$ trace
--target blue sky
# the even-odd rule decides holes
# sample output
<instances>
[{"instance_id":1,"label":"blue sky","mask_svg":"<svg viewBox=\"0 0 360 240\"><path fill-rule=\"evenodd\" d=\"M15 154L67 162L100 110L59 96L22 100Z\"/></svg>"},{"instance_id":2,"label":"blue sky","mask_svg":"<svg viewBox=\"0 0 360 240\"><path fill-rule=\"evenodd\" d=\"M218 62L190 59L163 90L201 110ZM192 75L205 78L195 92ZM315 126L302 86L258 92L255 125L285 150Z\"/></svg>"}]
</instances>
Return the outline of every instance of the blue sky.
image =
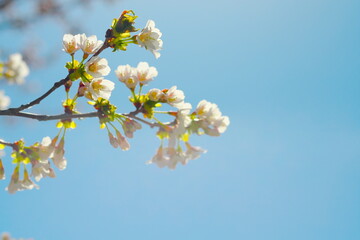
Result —
<instances>
[{"instance_id":1,"label":"blue sky","mask_svg":"<svg viewBox=\"0 0 360 240\"><path fill-rule=\"evenodd\" d=\"M148 19L153 19L163 34L164 48L158 61L148 52L135 46L124 53L105 53L113 69L122 64L136 65L139 61L147 61L158 69L159 75L150 87L164 88L176 85L185 92L187 100L195 105L202 99L217 103L224 114L230 116L231 124L222 137L194 137L191 142L208 149L208 153L184 166L172 171L144 163L151 158L159 144L153 130L145 128L131 140L132 149L126 153L110 147L105 131L99 130L96 119L89 119L78 122L78 128L69 133L66 140L67 170L57 172L57 179L45 179L40 182L41 189L10 195L1 192L0 231L8 231L15 237L32 237L37 240L91 239L247 239L251 240L266 239L317 239L360 239L360 107L360 1L309 0L299 1L282 0L164 1L123 1L107 6L97 6L85 13L74 13L87 35L95 34L101 36L112 20L125 9L133 9L139 17L136 26L143 27ZM44 39L44 49L56 46L60 58L47 69L35 70L28 81L38 87L32 95L24 96L23 91L5 87L15 106L34 97L47 89L65 74L64 63L69 59L61 50L61 39L64 32L53 27ZM23 137L29 143L40 140L44 136L57 134L53 122L40 123L26 120L18 120L17 124L8 125L4 119L0 126L1 137L12 141ZM43 113L58 113L62 106L53 106L56 100L64 96L60 91L34 110ZM111 98L125 111L131 110L125 103L128 93L119 83ZM33 31L41 33L45 27L52 27L52 22L43 22ZM11 38L4 36L2 46ZM0 187L5 188L8 181L2 181ZM114 73L108 78L115 81ZM17 49L18 45L14 44L10 48Z\"/></svg>"}]
</instances>

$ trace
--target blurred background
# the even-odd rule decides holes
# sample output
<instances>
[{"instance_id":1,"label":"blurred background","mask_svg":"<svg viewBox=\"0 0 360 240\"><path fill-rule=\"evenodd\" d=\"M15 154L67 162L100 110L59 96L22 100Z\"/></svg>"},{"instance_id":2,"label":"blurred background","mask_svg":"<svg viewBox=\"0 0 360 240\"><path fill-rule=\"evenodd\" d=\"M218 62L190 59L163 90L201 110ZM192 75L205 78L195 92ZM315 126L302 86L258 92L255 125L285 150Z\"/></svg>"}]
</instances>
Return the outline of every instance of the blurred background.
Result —
<instances>
[{"instance_id":1,"label":"blurred background","mask_svg":"<svg viewBox=\"0 0 360 240\"><path fill-rule=\"evenodd\" d=\"M202 157L172 171L145 164L154 154L159 144L154 131L145 127L135 134L130 151L124 152L109 146L106 130L100 130L96 118L77 121L78 127L67 134L66 145L67 170L57 172L57 179L42 179L39 190L25 191L12 195L0 190L0 232L10 232L13 237L33 238L39 240L86 239L170 239L174 240L195 239L271 239L298 240L339 239L356 240L360 238L360 13L360 2L353 0L253 0L193 1L189 0L61 1L60 14L35 12L34 21L26 20L16 25L11 18L27 16L35 1L18 1L15 9L2 11L0 29L2 57L14 52L29 51L27 60L33 64L26 85L20 87L0 85L12 99L12 107L30 101L51 87L53 83L66 75L65 63L70 57L62 51L62 35L68 32L94 34L102 39L113 18L117 18L124 9L133 9L138 16L136 27L143 28L148 19L152 19L163 34L164 47L157 61L149 51L131 45L126 52L105 52L102 56L108 58L112 71L119 65L128 64L135 66L142 60L157 68L159 75L148 87L165 88L175 85L185 92L187 101L195 106L202 99L217 103L223 114L230 117L231 123L227 131L220 137L193 137L191 143L209 150ZM28 144L57 134L56 122L41 123L30 120L2 118L0 124L0 137L13 142L23 137ZM60 100L65 97L62 89L31 110L38 113L54 114L62 112ZM127 102L129 92L118 83L111 99L124 113L132 109ZM0 189L7 186L13 166L8 152L4 160L8 179L0 182ZM84 103L78 107L85 112L88 107ZM113 71L108 79L117 81Z\"/></svg>"}]
</instances>

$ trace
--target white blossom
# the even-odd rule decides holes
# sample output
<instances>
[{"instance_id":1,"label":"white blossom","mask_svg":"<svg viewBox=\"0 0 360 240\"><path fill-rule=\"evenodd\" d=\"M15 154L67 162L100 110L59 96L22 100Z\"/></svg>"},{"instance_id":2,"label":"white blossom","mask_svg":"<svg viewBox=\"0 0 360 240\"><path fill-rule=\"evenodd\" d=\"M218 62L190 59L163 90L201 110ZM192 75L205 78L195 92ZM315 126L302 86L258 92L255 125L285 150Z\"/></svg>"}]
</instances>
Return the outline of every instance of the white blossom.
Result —
<instances>
[{"instance_id":1,"label":"white blossom","mask_svg":"<svg viewBox=\"0 0 360 240\"><path fill-rule=\"evenodd\" d=\"M185 153L180 149L179 148L177 149L169 147L166 150L167 153L169 157L168 165L167 166L168 168L174 170L176 167L178 163L183 163L187 161L187 157Z\"/></svg>"},{"instance_id":2,"label":"white blossom","mask_svg":"<svg viewBox=\"0 0 360 240\"><path fill-rule=\"evenodd\" d=\"M126 138L117 130L116 131L117 139L119 147L123 150L126 151L130 149L130 145Z\"/></svg>"},{"instance_id":3,"label":"white blossom","mask_svg":"<svg viewBox=\"0 0 360 240\"><path fill-rule=\"evenodd\" d=\"M156 164L159 168L164 168L162 167L168 166L169 158L169 157L164 154L164 151L162 146L160 146L157 151L157 152L153 157L152 159L147 162L147 164L152 164L152 163Z\"/></svg>"},{"instance_id":4,"label":"white blossom","mask_svg":"<svg viewBox=\"0 0 360 240\"><path fill-rule=\"evenodd\" d=\"M201 100L203 101L200 101L195 111L196 114L200 121L197 122L198 126L202 128L207 135L214 136L218 136L222 133L225 132L230 123L230 121L228 117L227 116L223 116L217 105L213 103L209 102L205 100Z\"/></svg>"},{"instance_id":5,"label":"white blossom","mask_svg":"<svg viewBox=\"0 0 360 240\"><path fill-rule=\"evenodd\" d=\"M229 125L230 123L229 117L225 116L222 116L218 118L214 121L214 126L218 131L220 133L224 133Z\"/></svg>"},{"instance_id":6,"label":"white blossom","mask_svg":"<svg viewBox=\"0 0 360 240\"><path fill-rule=\"evenodd\" d=\"M182 129L181 133L184 133L185 129L186 128L190 125L192 120L191 119L189 115L191 110L191 105L190 103L186 103L182 106L183 108L178 111L177 116L177 128L181 128Z\"/></svg>"},{"instance_id":7,"label":"white blossom","mask_svg":"<svg viewBox=\"0 0 360 240\"><path fill-rule=\"evenodd\" d=\"M90 83L86 83L87 88L87 92L84 94L89 98L95 100L99 98L107 99L107 101L110 97L115 84L111 81L101 78L94 78Z\"/></svg>"},{"instance_id":8,"label":"white blossom","mask_svg":"<svg viewBox=\"0 0 360 240\"><path fill-rule=\"evenodd\" d=\"M135 76L136 76L139 83L143 85L145 85L151 81L153 81L153 78L157 76L158 74L158 73L155 67L150 67L148 63L146 62L140 62L137 67L137 68L133 69L135 70Z\"/></svg>"},{"instance_id":9,"label":"white blossom","mask_svg":"<svg viewBox=\"0 0 360 240\"><path fill-rule=\"evenodd\" d=\"M162 34L159 29L155 27L155 22L152 20L148 20L148 21L144 29L138 34L136 39L138 43L141 47L144 47L151 52L152 52L155 57L155 58L159 58L161 53L157 52L162 48L163 42L160 38Z\"/></svg>"},{"instance_id":10,"label":"white blossom","mask_svg":"<svg viewBox=\"0 0 360 240\"><path fill-rule=\"evenodd\" d=\"M170 169L175 169L178 163L182 163L183 165L187 161L187 157L186 155L180 148L176 149L172 147L165 147L160 146L157 152L150 161L146 162L149 164L155 163L157 166L161 168L166 167Z\"/></svg>"},{"instance_id":11,"label":"white blossom","mask_svg":"<svg viewBox=\"0 0 360 240\"><path fill-rule=\"evenodd\" d=\"M0 110L4 110L7 109L10 103L10 97L6 96L3 90L0 90Z\"/></svg>"},{"instance_id":12,"label":"white blossom","mask_svg":"<svg viewBox=\"0 0 360 240\"><path fill-rule=\"evenodd\" d=\"M11 178L10 182L8 186L5 190L7 190L10 194L14 194L15 192L23 190L23 188L21 180L19 178L19 166L17 166L14 170L14 171Z\"/></svg>"},{"instance_id":13,"label":"white blossom","mask_svg":"<svg viewBox=\"0 0 360 240\"><path fill-rule=\"evenodd\" d=\"M26 169L25 167L24 174L24 178L21 182L22 186L23 189L27 189L30 190L34 188L39 189L39 186L33 182L30 178Z\"/></svg>"},{"instance_id":14,"label":"white blossom","mask_svg":"<svg viewBox=\"0 0 360 240\"><path fill-rule=\"evenodd\" d=\"M63 51L68 52L66 53L72 54L76 52L76 51L80 49L80 35L78 34L74 36L75 35L69 34L65 34L63 37Z\"/></svg>"},{"instance_id":15,"label":"white blossom","mask_svg":"<svg viewBox=\"0 0 360 240\"><path fill-rule=\"evenodd\" d=\"M63 170L66 168L67 164L67 162L64 156L65 151L64 148L64 138L61 138L60 142L59 143L55 148L55 149L51 158L52 159L54 164L59 170Z\"/></svg>"},{"instance_id":16,"label":"white blossom","mask_svg":"<svg viewBox=\"0 0 360 240\"><path fill-rule=\"evenodd\" d=\"M189 160L193 160L199 158L201 155L202 154L207 152L207 150L200 148L202 147L194 146L190 145L187 141L185 144L187 148L186 154L187 158L187 161L186 161L182 164L186 165Z\"/></svg>"},{"instance_id":17,"label":"white blossom","mask_svg":"<svg viewBox=\"0 0 360 240\"><path fill-rule=\"evenodd\" d=\"M177 106L181 106L183 103L185 96L184 97L184 92L180 90L177 90L177 86L173 86L165 93L165 97L168 104L175 107Z\"/></svg>"},{"instance_id":18,"label":"white blossom","mask_svg":"<svg viewBox=\"0 0 360 240\"><path fill-rule=\"evenodd\" d=\"M128 64L126 65L119 65L117 69L116 68L115 73L119 81L124 83L129 89L135 89L136 85L138 84L138 80L135 74L134 73L135 70L129 65Z\"/></svg>"},{"instance_id":19,"label":"white blossom","mask_svg":"<svg viewBox=\"0 0 360 240\"><path fill-rule=\"evenodd\" d=\"M151 101L155 101L155 102L160 100L161 98L165 96L163 92L159 89L153 88L155 89L150 89L148 92L148 96Z\"/></svg>"},{"instance_id":20,"label":"white blossom","mask_svg":"<svg viewBox=\"0 0 360 240\"><path fill-rule=\"evenodd\" d=\"M31 176L33 176L37 182L44 178L48 176L49 177L54 178L56 177L55 174L54 170L50 167L50 164L48 160L41 160L40 158L40 160L33 163L32 164L32 171Z\"/></svg>"},{"instance_id":21,"label":"white blossom","mask_svg":"<svg viewBox=\"0 0 360 240\"><path fill-rule=\"evenodd\" d=\"M87 73L95 78L96 78L108 75L109 74L111 70L109 66L108 67L108 62L105 58L101 58L97 56L96 56L91 59L85 64L85 70Z\"/></svg>"},{"instance_id":22,"label":"white blossom","mask_svg":"<svg viewBox=\"0 0 360 240\"><path fill-rule=\"evenodd\" d=\"M197 115L200 119L206 119L210 110L210 109L212 105L213 104L205 100L203 100L199 102L195 111Z\"/></svg>"},{"instance_id":23,"label":"white blossom","mask_svg":"<svg viewBox=\"0 0 360 240\"><path fill-rule=\"evenodd\" d=\"M15 83L16 84L23 84L25 80L25 77L29 75L29 68L25 61L24 61L22 56L20 53L10 54L8 61L6 65L7 69L5 73L5 76L9 83L11 84Z\"/></svg>"},{"instance_id":24,"label":"white blossom","mask_svg":"<svg viewBox=\"0 0 360 240\"><path fill-rule=\"evenodd\" d=\"M58 138L56 137L52 140L49 136L42 138L42 141L39 146L39 156L41 160L46 160L50 157L52 157L55 147L56 143Z\"/></svg>"},{"instance_id":25,"label":"white blossom","mask_svg":"<svg viewBox=\"0 0 360 240\"><path fill-rule=\"evenodd\" d=\"M170 127L169 136L169 147L173 147L173 148L177 145L180 140L181 136L186 133L187 128L191 123L192 121L189 115L190 113L191 108L191 104L187 103L182 106L186 106L186 108L182 109L177 112L176 120L176 124L171 129Z\"/></svg>"},{"instance_id":26,"label":"white blossom","mask_svg":"<svg viewBox=\"0 0 360 240\"><path fill-rule=\"evenodd\" d=\"M98 40L97 41L97 37L94 35L88 37L87 38L85 34L81 34L80 37L80 47L84 53L89 54L93 54L102 46L103 42L104 41Z\"/></svg>"}]
</instances>

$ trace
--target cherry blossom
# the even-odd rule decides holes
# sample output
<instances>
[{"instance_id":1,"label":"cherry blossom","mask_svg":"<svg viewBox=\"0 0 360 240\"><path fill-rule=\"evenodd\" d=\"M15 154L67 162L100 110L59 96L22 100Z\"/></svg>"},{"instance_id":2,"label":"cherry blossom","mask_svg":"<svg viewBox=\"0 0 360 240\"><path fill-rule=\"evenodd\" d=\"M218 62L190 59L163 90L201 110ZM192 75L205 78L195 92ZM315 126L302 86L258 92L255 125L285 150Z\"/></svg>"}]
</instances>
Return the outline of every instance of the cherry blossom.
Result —
<instances>
[{"instance_id":1,"label":"cherry blossom","mask_svg":"<svg viewBox=\"0 0 360 240\"><path fill-rule=\"evenodd\" d=\"M48 177L53 178L57 177L56 176L54 170L51 168L50 163L48 160L37 160L39 161L32 162L32 171L31 176L33 176L38 183L42 178Z\"/></svg>"},{"instance_id":2,"label":"cherry blossom","mask_svg":"<svg viewBox=\"0 0 360 240\"><path fill-rule=\"evenodd\" d=\"M129 65L119 65L115 71L115 73L119 81L124 83L129 89L135 89L136 85L138 84L138 80L135 74L134 73L134 69Z\"/></svg>"},{"instance_id":3,"label":"cherry blossom","mask_svg":"<svg viewBox=\"0 0 360 240\"><path fill-rule=\"evenodd\" d=\"M181 106L184 100L185 96L183 91L179 90L177 90L177 86L174 86L169 89L168 90L165 94L166 100L168 104L175 107L177 106Z\"/></svg>"},{"instance_id":4,"label":"cherry blossom","mask_svg":"<svg viewBox=\"0 0 360 240\"><path fill-rule=\"evenodd\" d=\"M160 57L160 53L158 51L162 48L163 42L160 38L162 34L159 29L155 27L155 22L152 20L148 20L148 21L145 27L141 32L136 38L138 43L141 47L144 47L151 52L152 52L156 59Z\"/></svg>"},{"instance_id":5,"label":"cherry blossom","mask_svg":"<svg viewBox=\"0 0 360 240\"><path fill-rule=\"evenodd\" d=\"M98 40L97 41L97 36L93 35L88 37L87 38L85 34L81 34L80 37L80 47L85 54L93 54L102 46L103 42L104 41Z\"/></svg>"},{"instance_id":6,"label":"cherry blossom","mask_svg":"<svg viewBox=\"0 0 360 240\"><path fill-rule=\"evenodd\" d=\"M106 76L110 73L111 70L109 66L108 67L108 62L105 58L101 58L97 56L95 56L85 64L85 71L90 75L96 78Z\"/></svg>"},{"instance_id":7,"label":"cherry blossom","mask_svg":"<svg viewBox=\"0 0 360 240\"><path fill-rule=\"evenodd\" d=\"M115 85L113 82L102 78L94 78L91 82L86 84L87 88L87 92L84 94L89 98L95 100L99 98L107 99L107 101L110 97Z\"/></svg>"},{"instance_id":8,"label":"cherry blossom","mask_svg":"<svg viewBox=\"0 0 360 240\"><path fill-rule=\"evenodd\" d=\"M63 170L66 168L67 164L67 162L64 156L65 151L64 148L64 138L61 138L60 142L59 143L55 148L55 149L51 158L52 159L54 164L59 170Z\"/></svg>"},{"instance_id":9,"label":"cherry blossom","mask_svg":"<svg viewBox=\"0 0 360 240\"><path fill-rule=\"evenodd\" d=\"M71 34L65 34L63 37L63 51L67 52L65 53L73 54L78 50L80 49L80 34L75 35L75 36Z\"/></svg>"},{"instance_id":10,"label":"cherry blossom","mask_svg":"<svg viewBox=\"0 0 360 240\"><path fill-rule=\"evenodd\" d=\"M148 96L151 101L156 101L154 102L158 101L165 96L163 92L159 89L153 88L155 89L150 89L148 92Z\"/></svg>"},{"instance_id":11,"label":"cherry blossom","mask_svg":"<svg viewBox=\"0 0 360 240\"><path fill-rule=\"evenodd\" d=\"M155 77L159 74L158 73L155 67L150 67L148 63L146 62L141 62L136 66L138 67L134 69L135 75L136 76L139 83L139 84L144 85L148 84L151 80L152 82L154 78Z\"/></svg>"}]
</instances>

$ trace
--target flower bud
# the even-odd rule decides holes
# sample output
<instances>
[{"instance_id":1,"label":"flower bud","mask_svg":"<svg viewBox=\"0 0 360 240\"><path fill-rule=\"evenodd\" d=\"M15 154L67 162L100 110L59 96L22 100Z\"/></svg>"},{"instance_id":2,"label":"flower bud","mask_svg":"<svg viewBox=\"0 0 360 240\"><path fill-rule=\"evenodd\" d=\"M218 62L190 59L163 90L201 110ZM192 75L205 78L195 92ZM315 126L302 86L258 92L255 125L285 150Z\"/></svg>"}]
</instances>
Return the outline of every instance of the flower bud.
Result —
<instances>
[{"instance_id":1,"label":"flower bud","mask_svg":"<svg viewBox=\"0 0 360 240\"><path fill-rule=\"evenodd\" d=\"M132 25L135 23L135 19L137 18L132 10L125 10L117 20L114 21L116 22L113 26L113 30L118 34L131 32L135 32L138 30ZM127 14L129 13L132 13L132 15Z\"/></svg>"},{"instance_id":2,"label":"flower bud","mask_svg":"<svg viewBox=\"0 0 360 240\"><path fill-rule=\"evenodd\" d=\"M78 90L78 94L77 92L78 97L80 97L84 96L85 92L87 89L86 85L82 82L80 82L79 85Z\"/></svg>"},{"instance_id":3,"label":"flower bud","mask_svg":"<svg viewBox=\"0 0 360 240\"><path fill-rule=\"evenodd\" d=\"M65 87L65 91L68 92L69 92L70 89L72 85L72 81L70 80L69 80L64 84Z\"/></svg>"},{"instance_id":4,"label":"flower bud","mask_svg":"<svg viewBox=\"0 0 360 240\"><path fill-rule=\"evenodd\" d=\"M111 132L108 132L109 140L111 145L115 148L116 148L120 145L119 144L116 138L115 138Z\"/></svg>"},{"instance_id":5,"label":"flower bud","mask_svg":"<svg viewBox=\"0 0 360 240\"><path fill-rule=\"evenodd\" d=\"M116 131L116 132L118 143L121 149L125 151L129 150L130 149L130 145L126 138L117 130Z\"/></svg>"}]
</instances>

